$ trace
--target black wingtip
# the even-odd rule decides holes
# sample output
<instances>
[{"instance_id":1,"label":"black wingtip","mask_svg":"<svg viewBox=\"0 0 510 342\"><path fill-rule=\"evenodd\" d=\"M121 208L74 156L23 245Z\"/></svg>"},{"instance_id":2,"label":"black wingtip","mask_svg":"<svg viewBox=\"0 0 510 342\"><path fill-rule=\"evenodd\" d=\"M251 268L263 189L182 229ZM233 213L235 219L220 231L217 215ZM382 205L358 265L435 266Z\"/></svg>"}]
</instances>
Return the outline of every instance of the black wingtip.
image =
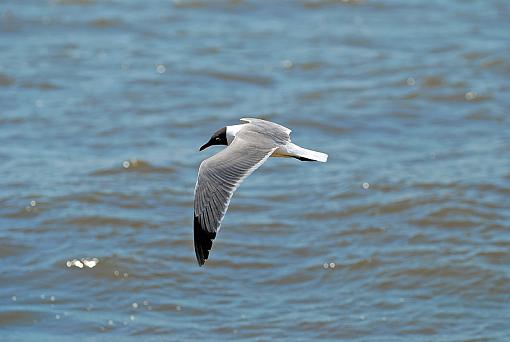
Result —
<instances>
[{"instance_id":1,"label":"black wingtip","mask_svg":"<svg viewBox=\"0 0 510 342\"><path fill-rule=\"evenodd\" d=\"M210 249L212 248L212 242L216 236L216 232L210 232L202 228L197 216L194 214L194 244L197 261L199 266L203 266L208 258Z\"/></svg>"},{"instance_id":2,"label":"black wingtip","mask_svg":"<svg viewBox=\"0 0 510 342\"><path fill-rule=\"evenodd\" d=\"M309 161L313 162L318 160L316 160L303 157L293 157L301 161Z\"/></svg>"}]
</instances>

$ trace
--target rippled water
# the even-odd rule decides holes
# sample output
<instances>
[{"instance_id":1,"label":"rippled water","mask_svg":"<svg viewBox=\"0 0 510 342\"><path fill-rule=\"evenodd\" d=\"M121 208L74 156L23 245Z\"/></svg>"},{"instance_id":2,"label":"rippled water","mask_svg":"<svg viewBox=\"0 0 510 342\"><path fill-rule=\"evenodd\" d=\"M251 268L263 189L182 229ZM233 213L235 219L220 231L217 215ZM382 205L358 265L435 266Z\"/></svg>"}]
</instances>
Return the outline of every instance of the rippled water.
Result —
<instances>
[{"instance_id":1,"label":"rippled water","mask_svg":"<svg viewBox=\"0 0 510 342\"><path fill-rule=\"evenodd\" d=\"M68 340L73 337L103 340L254 340L439 341L508 341L510 312L510 96L510 4L506 1L342 1L320 0L286 1L159 1L28 0L0 2L0 299L0 331L2 340ZM272 158L244 183L235 196L206 267L197 267L192 242L192 202L196 173L200 161L220 149L197 151L215 130L246 116L259 116L291 127L295 143L330 154L327 164ZM99 260L93 268L84 264L95 258Z\"/></svg>"}]
</instances>

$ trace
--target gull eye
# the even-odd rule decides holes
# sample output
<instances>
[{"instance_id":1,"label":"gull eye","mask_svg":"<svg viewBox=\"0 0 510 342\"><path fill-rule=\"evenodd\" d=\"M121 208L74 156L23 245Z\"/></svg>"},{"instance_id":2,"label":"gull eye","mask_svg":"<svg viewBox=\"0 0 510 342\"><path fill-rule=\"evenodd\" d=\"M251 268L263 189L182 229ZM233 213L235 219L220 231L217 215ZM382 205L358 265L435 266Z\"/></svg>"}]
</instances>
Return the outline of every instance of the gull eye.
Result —
<instances>
[{"instance_id":1,"label":"gull eye","mask_svg":"<svg viewBox=\"0 0 510 342\"><path fill-rule=\"evenodd\" d=\"M221 139L218 137L214 139L217 141L219 141Z\"/></svg>"}]
</instances>

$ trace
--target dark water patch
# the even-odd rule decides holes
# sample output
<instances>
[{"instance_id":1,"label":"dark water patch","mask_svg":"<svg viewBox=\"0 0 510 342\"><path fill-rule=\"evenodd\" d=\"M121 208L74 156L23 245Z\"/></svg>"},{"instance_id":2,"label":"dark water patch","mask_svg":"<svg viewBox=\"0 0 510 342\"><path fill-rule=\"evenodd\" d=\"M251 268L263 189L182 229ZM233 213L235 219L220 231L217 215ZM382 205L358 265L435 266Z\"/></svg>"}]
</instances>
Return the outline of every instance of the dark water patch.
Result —
<instances>
[{"instance_id":1,"label":"dark water patch","mask_svg":"<svg viewBox=\"0 0 510 342\"><path fill-rule=\"evenodd\" d=\"M429 336L435 335L437 334L437 330L436 330L432 327L422 327L424 328L419 328L403 329L399 331L399 333L405 336L406 335L411 335L426 336L431 335Z\"/></svg>"},{"instance_id":2,"label":"dark water patch","mask_svg":"<svg viewBox=\"0 0 510 342\"><path fill-rule=\"evenodd\" d=\"M489 183L478 183L471 187L482 193L495 193L507 196L510 195L510 187L506 187L506 186Z\"/></svg>"},{"instance_id":3,"label":"dark water patch","mask_svg":"<svg viewBox=\"0 0 510 342\"><path fill-rule=\"evenodd\" d=\"M337 194L333 194L330 198L330 200L343 200L360 198L362 195L360 192L356 191L344 191Z\"/></svg>"},{"instance_id":4,"label":"dark water patch","mask_svg":"<svg viewBox=\"0 0 510 342\"><path fill-rule=\"evenodd\" d=\"M489 94L481 94L471 91L467 91L469 92L461 93L439 94L430 94L428 95L424 94L427 99L432 101L439 102L481 102L489 100L493 97Z\"/></svg>"},{"instance_id":5,"label":"dark water patch","mask_svg":"<svg viewBox=\"0 0 510 342\"><path fill-rule=\"evenodd\" d=\"M137 108L135 111L136 115L138 115L144 117L151 116L158 117L162 114L167 113L168 109L164 108L151 107L149 106L147 107ZM115 126L114 128L111 129L115 129Z\"/></svg>"},{"instance_id":6,"label":"dark water patch","mask_svg":"<svg viewBox=\"0 0 510 342\"><path fill-rule=\"evenodd\" d=\"M232 212L253 213L264 212L269 210L271 208L267 205L257 204L250 203L252 204L232 203L229 207L229 211Z\"/></svg>"},{"instance_id":7,"label":"dark water patch","mask_svg":"<svg viewBox=\"0 0 510 342\"><path fill-rule=\"evenodd\" d=\"M2 216L6 218L15 219L28 218L32 218L37 216L42 213L40 212L42 211L40 207L36 207L30 205L30 204L26 206L21 208L11 207L9 211L5 213L2 213Z\"/></svg>"},{"instance_id":8,"label":"dark water patch","mask_svg":"<svg viewBox=\"0 0 510 342\"><path fill-rule=\"evenodd\" d=\"M488 223L490 224L485 224L482 230L482 233L492 233L499 234L497 233L503 234L508 231L508 226L503 223L504 224L492 223ZM505 242L503 241L495 241L496 244L503 243Z\"/></svg>"},{"instance_id":9,"label":"dark water patch","mask_svg":"<svg viewBox=\"0 0 510 342\"><path fill-rule=\"evenodd\" d=\"M9 75L0 74L0 86L5 86L3 87L9 86L15 83L15 80L8 76Z\"/></svg>"},{"instance_id":10,"label":"dark water patch","mask_svg":"<svg viewBox=\"0 0 510 342\"><path fill-rule=\"evenodd\" d=\"M488 53L484 51L471 51L462 54L462 57L467 60L470 61L481 60L479 59L486 58L488 55Z\"/></svg>"},{"instance_id":11,"label":"dark water patch","mask_svg":"<svg viewBox=\"0 0 510 342\"><path fill-rule=\"evenodd\" d=\"M202 315L207 313L207 310L201 310L196 308L190 309L188 306L184 307L185 311L183 313L183 306L178 302L171 303L150 303L153 311L157 312L176 313L182 312L182 314L188 314L192 313L194 315ZM219 311L212 307L211 306L210 310L217 313Z\"/></svg>"},{"instance_id":12,"label":"dark water patch","mask_svg":"<svg viewBox=\"0 0 510 342\"><path fill-rule=\"evenodd\" d=\"M489 69L494 68L501 66L507 62L504 59L500 58L489 58L481 63L482 67L485 68Z\"/></svg>"},{"instance_id":13,"label":"dark water patch","mask_svg":"<svg viewBox=\"0 0 510 342\"><path fill-rule=\"evenodd\" d=\"M274 267L273 263L255 262L248 262L244 260L239 260L239 261L227 259L214 258L216 260L209 262L209 267L212 268L225 269L223 268L236 270L247 269L257 270L260 269L270 269Z\"/></svg>"},{"instance_id":14,"label":"dark water patch","mask_svg":"<svg viewBox=\"0 0 510 342\"><path fill-rule=\"evenodd\" d=\"M361 205L357 206L352 206L343 210L323 212L314 211L314 212L300 214L304 219L311 220L330 220L338 218L342 218L351 216L363 213L367 214L366 213L371 210L371 205Z\"/></svg>"},{"instance_id":15,"label":"dark water patch","mask_svg":"<svg viewBox=\"0 0 510 342\"><path fill-rule=\"evenodd\" d=\"M305 332L311 332L315 333L319 331L323 331L329 327L332 323L332 321L330 320L326 320L322 321L319 319L317 319L313 321L308 321L300 322L298 330Z\"/></svg>"},{"instance_id":16,"label":"dark water patch","mask_svg":"<svg viewBox=\"0 0 510 342\"><path fill-rule=\"evenodd\" d=\"M194 187L196 180L188 184L192 187L184 187L180 186L176 187L166 187L152 190L151 195L158 199L164 198L166 196L171 195L173 199L174 198L178 198L187 197L191 195L192 196L194 189ZM199 166L197 165L193 165L193 167L195 166ZM180 166L176 168L180 168L182 166ZM186 166L189 167L191 166Z\"/></svg>"},{"instance_id":17,"label":"dark water patch","mask_svg":"<svg viewBox=\"0 0 510 342\"><path fill-rule=\"evenodd\" d=\"M43 313L35 311L21 310L10 310L6 311L0 311L0 326L33 326L34 322L40 319L45 316Z\"/></svg>"},{"instance_id":18,"label":"dark water patch","mask_svg":"<svg viewBox=\"0 0 510 342\"><path fill-rule=\"evenodd\" d=\"M47 220L42 223L45 224L58 224L62 226L92 227L96 228L111 227L126 227L135 228L154 227L154 223L147 222L142 220L126 219L118 217L108 216L104 216L92 215L90 216L76 216L72 218L54 221L55 220Z\"/></svg>"},{"instance_id":19,"label":"dark water patch","mask_svg":"<svg viewBox=\"0 0 510 342\"><path fill-rule=\"evenodd\" d=\"M4 117L0 118L0 125L14 125L26 123L28 121L26 118L22 117Z\"/></svg>"},{"instance_id":20,"label":"dark water patch","mask_svg":"<svg viewBox=\"0 0 510 342\"><path fill-rule=\"evenodd\" d=\"M411 112L406 112L397 110L393 112L390 115L398 119L411 120L417 120L419 117L419 115L415 113Z\"/></svg>"},{"instance_id":21,"label":"dark water patch","mask_svg":"<svg viewBox=\"0 0 510 342\"><path fill-rule=\"evenodd\" d=\"M442 220L426 217L427 218L409 220L408 223L420 227L433 227L447 229L461 229L459 230L474 228L482 226L479 222L475 222L468 220L464 220L460 219L456 220Z\"/></svg>"},{"instance_id":22,"label":"dark water patch","mask_svg":"<svg viewBox=\"0 0 510 342\"><path fill-rule=\"evenodd\" d=\"M190 209L192 205L192 201L191 196L189 197L177 199L173 199L173 204L174 202L175 206L183 209L186 210ZM188 195L190 195L189 192Z\"/></svg>"},{"instance_id":23,"label":"dark water patch","mask_svg":"<svg viewBox=\"0 0 510 342\"><path fill-rule=\"evenodd\" d=\"M383 227L367 227L351 226L345 229L344 229L335 235L342 236L349 236L353 235L366 236L366 237L374 235L378 235L386 233L386 229Z\"/></svg>"},{"instance_id":24,"label":"dark water patch","mask_svg":"<svg viewBox=\"0 0 510 342\"><path fill-rule=\"evenodd\" d=\"M510 253L507 251L493 251L491 252L481 252L476 254L475 256L478 257L485 259L488 262L495 265L510 265Z\"/></svg>"},{"instance_id":25,"label":"dark water patch","mask_svg":"<svg viewBox=\"0 0 510 342\"><path fill-rule=\"evenodd\" d=\"M337 218L345 218L355 216L361 214L369 216L390 215L405 212L420 207L446 203L445 199L439 198L429 197L427 198L423 198L417 199L413 198L394 201L386 204L378 203L364 203L347 207L339 210L322 212L318 211L302 214L303 218L316 220L329 220Z\"/></svg>"},{"instance_id":26,"label":"dark water patch","mask_svg":"<svg viewBox=\"0 0 510 342\"><path fill-rule=\"evenodd\" d=\"M477 110L471 113L465 115L466 120L481 121L489 121L501 123L505 121L506 119L505 115L500 115L492 113L491 112L491 111L486 109L484 110Z\"/></svg>"},{"instance_id":27,"label":"dark water patch","mask_svg":"<svg viewBox=\"0 0 510 342\"><path fill-rule=\"evenodd\" d=\"M409 238L408 242L411 244L427 244L427 243L431 244L438 241L436 240L438 239L434 239L429 236L430 235L420 233L418 234L416 234Z\"/></svg>"},{"instance_id":28,"label":"dark water patch","mask_svg":"<svg viewBox=\"0 0 510 342\"><path fill-rule=\"evenodd\" d=\"M279 275L275 275L267 279L260 282L265 285L276 286L281 286L285 285L289 286L306 284L310 282L316 282L316 275L312 272L301 272L297 271L299 272L286 273Z\"/></svg>"},{"instance_id":29,"label":"dark water patch","mask_svg":"<svg viewBox=\"0 0 510 342\"><path fill-rule=\"evenodd\" d=\"M379 302L375 303L375 306L380 309L383 310L395 310L402 307L405 304L401 301L394 301L380 300Z\"/></svg>"},{"instance_id":30,"label":"dark water patch","mask_svg":"<svg viewBox=\"0 0 510 342\"><path fill-rule=\"evenodd\" d=\"M446 207L440 209L430 213L428 217L432 219L446 219L455 217L464 218L471 217L479 219L488 220L496 220L504 218L495 213L483 212L479 210L473 208L451 207L446 206Z\"/></svg>"},{"instance_id":31,"label":"dark water patch","mask_svg":"<svg viewBox=\"0 0 510 342\"><path fill-rule=\"evenodd\" d=\"M57 4L64 5L90 5L96 3L96 1L94 0L55 0L56 5Z\"/></svg>"},{"instance_id":32,"label":"dark water patch","mask_svg":"<svg viewBox=\"0 0 510 342\"><path fill-rule=\"evenodd\" d=\"M267 193L266 195L259 196L257 197L271 202L282 202L286 201L290 199L290 196L287 194L271 194Z\"/></svg>"},{"instance_id":33,"label":"dark water patch","mask_svg":"<svg viewBox=\"0 0 510 342\"><path fill-rule=\"evenodd\" d=\"M424 86L422 87L432 88L444 86L446 82L445 81L441 76L429 76L424 78L421 84Z\"/></svg>"},{"instance_id":34,"label":"dark water patch","mask_svg":"<svg viewBox=\"0 0 510 342\"><path fill-rule=\"evenodd\" d=\"M236 82L259 86L268 86L273 84L273 80L269 77L264 76L240 74L227 72L213 71L205 71L200 73L221 81Z\"/></svg>"},{"instance_id":35,"label":"dark water patch","mask_svg":"<svg viewBox=\"0 0 510 342\"><path fill-rule=\"evenodd\" d=\"M344 36L341 40L342 44L344 44L348 46L357 47L363 47L372 46L376 43L371 37L363 35L352 35L348 36Z\"/></svg>"},{"instance_id":36,"label":"dark water patch","mask_svg":"<svg viewBox=\"0 0 510 342\"><path fill-rule=\"evenodd\" d=\"M204 48L199 48L196 50L199 55L213 55L218 54L221 50L221 48L219 47L202 47Z\"/></svg>"},{"instance_id":37,"label":"dark water patch","mask_svg":"<svg viewBox=\"0 0 510 342\"><path fill-rule=\"evenodd\" d=\"M301 101L306 102L315 101L319 101L323 100L324 94L322 91L318 90L314 90L312 91L307 91L299 95L298 96L298 100Z\"/></svg>"},{"instance_id":38,"label":"dark water patch","mask_svg":"<svg viewBox=\"0 0 510 342\"><path fill-rule=\"evenodd\" d=\"M206 2L198 0L176 0L178 1L173 1L173 7L179 9L200 9L208 7L208 2Z\"/></svg>"},{"instance_id":39,"label":"dark water patch","mask_svg":"<svg viewBox=\"0 0 510 342\"><path fill-rule=\"evenodd\" d=\"M65 202L74 201L86 204L95 204L107 202L112 202L123 201L131 199L131 197L125 194L114 193L96 192L90 193L85 193L70 195L63 196L55 199L55 202Z\"/></svg>"},{"instance_id":40,"label":"dark water patch","mask_svg":"<svg viewBox=\"0 0 510 342\"><path fill-rule=\"evenodd\" d=\"M469 338L460 340L462 342L489 342L493 340L491 337L480 336L480 337L473 338Z\"/></svg>"},{"instance_id":41,"label":"dark water patch","mask_svg":"<svg viewBox=\"0 0 510 342\"><path fill-rule=\"evenodd\" d=\"M60 262L58 266L66 268L67 274L72 274L76 277L90 277L108 280L123 281L128 281L136 276L138 264L138 258L134 256L121 255L123 256L112 255L114 256L95 256L100 260L94 268L90 268L84 267L83 269L75 268L67 268L64 260L60 266Z\"/></svg>"},{"instance_id":42,"label":"dark water patch","mask_svg":"<svg viewBox=\"0 0 510 342\"><path fill-rule=\"evenodd\" d=\"M45 90L45 91L58 89L61 88L53 83L47 81L45 82L34 82L28 81L30 82L25 82L21 83L21 87L26 88L34 88L40 90Z\"/></svg>"},{"instance_id":43,"label":"dark water patch","mask_svg":"<svg viewBox=\"0 0 510 342\"><path fill-rule=\"evenodd\" d=\"M305 1L301 2L302 6L307 9L314 9L316 10L326 8L331 6L348 5L359 5L364 3L366 1L362 0L314 0L310 1Z\"/></svg>"},{"instance_id":44,"label":"dark water patch","mask_svg":"<svg viewBox=\"0 0 510 342\"><path fill-rule=\"evenodd\" d=\"M262 234L277 235L277 236L289 234L294 227L290 224L279 222L269 222L265 223L242 223L242 231L252 232L252 234Z\"/></svg>"},{"instance_id":45,"label":"dark water patch","mask_svg":"<svg viewBox=\"0 0 510 342\"><path fill-rule=\"evenodd\" d=\"M416 98L420 96L420 93L416 91L412 91L405 94L401 95L401 99L407 100L411 100Z\"/></svg>"},{"instance_id":46,"label":"dark water patch","mask_svg":"<svg viewBox=\"0 0 510 342\"><path fill-rule=\"evenodd\" d=\"M242 262L247 261L254 262L265 261L265 257L269 254L283 254L293 247L281 243L286 240L278 240L271 243L265 241L271 241L271 239L265 236L250 234L248 237L246 232L243 227L236 226L228 228L224 227L223 229L237 230L236 234L224 232L220 233L223 237L219 240L215 242L220 250L226 254L219 258L226 257L230 260L234 260L237 262L241 262L240 258L243 258ZM272 260L276 260L273 257Z\"/></svg>"},{"instance_id":47,"label":"dark water patch","mask_svg":"<svg viewBox=\"0 0 510 342\"><path fill-rule=\"evenodd\" d=\"M501 277L495 279L489 284L490 286L487 292L491 295L499 296L500 295L506 296L510 295L510 288L508 285L510 281L510 278L505 276L501 276ZM479 281L485 283L485 281L481 280Z\"/></svg>"},{"instance_id":48,"label":"dark water patch","mask_svg":"<svg viewBox=\"0 0 510 342\"><path fill-rule=\"evenodd\" d=\"M307 247L296 247L298 248L294 248L290 249L290 253L297 257L303 258L310 257L314 254L314 251L312 251Z\"/></svg>"},{"instance_id":49,"label":"dark water patch","mask_svg":"<svg viewBox=\"0 0 510 342\"><path fill-rule=\"evenodd\" d=\"M325 63L317 61L312 61L308 62L298 63L296 66L300 68L305 71L315 71L325 67L326 66Z\"/></svg>"},{"instance_id":50,"label":"dark water patch","mask_svg":"<svg viewBox=\"0 0 510 342\"><path fill-rule=\"evenodd\" d=\"M479 281L478 285L485 286L490 284L490 279L495 279L499 278L496 272L491 271L478 267L455 265L433 265L435 266L410 268L399 271L390 272L388 275L395 279L402 279L411 287L420 287L421 281L424 287L429 284L438 288L438 290L447 293L460 289L471 292L477 292L477 286L471 286L477 284L472 281ZM452 285L456 283L456 289L444 285L448 284Z\"/></svg>"},{"instance_id":51,"label":"dark water patch","mask_svg":"<svg viewBox=\"0 0 510 342\"><path fill-rule=\"evenodd\" d=\"M208 103L207 106L212 108L223 109L230 108L235 105L235 102L231 100L227 99L222 99L224 100L220 100Z\"/></svg>"},{"instance_id":52,"label":"dark water patch","mask_svg":"<svg viewBox=\"0 0 510 342\"><path fill-rule=\"evenodd\" d=\"M240 8L249 6L253 6L253 4L249 2L241 0L222 0L210 2L211 1L197 0L176 0L172 2L174 8L181 9L187 9L202 10L206 9L218 11L225 11L236 10Z\"/></svg>"},{"instance_id":53,"label":"dark water patch","mask_svg":"<svg viewBox=\"0 0 510 342\"><path fill-rule=\"evenodd\" d=\"M460 50L462 47L463 46L457 43L451 43L447 44L438 46L431 47L429 51L434 54L444 54L450 52L454 52Z\"/></svg>"},{"instance_id":54,"label":"dark water patch","mask_svg":"<svg viewBox=\"0 0 510 342\"><path fill-rule=\"evenodd\" d=\"M133 159L123 161L119 167L104 169L94 171L89 175L96 176L108 176L131 172L146 174L160 173L163 174L173 174L176 170L172 167L168 167L154 166L146 161Z\"/></svg>"},{"instance_id":55,"label":"dark water patch","mask_svg":"<svg viewBox=\"0 0 510 342\"><path fill-rule=\"evenodd\" d=\"M136 79L131 81L131 83L135 85L146 86L160 86L166 84L168 81L166 79L159 77L157 78L142 78Z\"/></svg>"},{"instance_id":56,"label":"dark water patch","mask_svg":"<svg viewBox=\"0 0 510 342\"><path fill-rule=\"evenodd\" d=\"M51 205L54 207L65 205L70 205L76 203L83 204L84 206L97 205L101 206L103 205L107 205L119 208L132 209L139 209L156 207L159 205L156 199L138 194L139 193L131 193L111 192L111 193L100 191L96 191L92 192L79 193L56 197L51 200Z\"/></svg>"},{"instance_id":57,"label":"dark water patch","mask_svg":"<svg viewBox=\"0 0 510 342\"><path fill-rule=\"evenodd\" d=\"M31 249L27 246L22 244L20 244L7 238L0 237L0 258L5 258L18 255L23 254L29 251Z\"/></svg>"},{"instance_id":58,"label":"dark water patch","mask_svg":"<svg viewBox=\"0 0 510 342\"><path fill-rule=\"evenodd\" d=\"M372 257L367 257L369 258L362 259L354 262L346 263L336 263L336 264L335 268L344 269L352 271L367 270L375 269L381 267L381 263L378 258Z\"/></svg>"},{"instance_id":59,"label":"dark water patch","mask_svg":"<svg viewBox=\"0 0 510 342\"><path fill-rule=\"evenodd\" d=\"M148 336L146 335L153 336L167 336L172 334L173 330L164 327L156 326L147 326L147 327L139 329L137 329L130 334L133 336Z\"/></svg>"},{"instance_id":60,"label":"dark water patch","mask_svg":"<svg viewBox=\"0 0 510 342\"><path fill-rule=\"evenodd\" d=\"M1 15L0 19L0 27L2 31L6 32L10 32L12 33L21 31L24 25L24 20L18 16L14 14L11 10L7 9L0 14Z\"/></svg>"},{"instance_id":61,"label":"dark water patch","mask_svg":"<svg viewBox=\"0 0 510 342\"><path fill-rule=\"evenodd\" d=\"M462 189L466 188L460 183L444 183L436 182L428 183L420 182L416 182L412 184L412 187L423 190L437 190L446 189L451 190Z\"/></svg>"},{"instance_id":62,"label":"dark water patch","mask_svg":"<svg viewBox=\"0 0 510 342\"><path fill-rule=\"evenodd\" d=\"M162 248L174 248L185 247L187 248L192 246L192 244L190 240L186 238L187 239L185 239L173 237L170 239L162 239L154 241L149 242L145 242L145 245L149 248L155 249Z\"/></svg>"},{"instance_id":63,"label":"dark water patch","mask_svg":"<svg viewBox=\"0 0 510 342\"><path fill-rule=\"evenodd\" d=\"M427 198L417 199L411 198L413 199L404 199L395 201L392 203L380 205L377 205L374 207L374 211L379 214L392 214L399 213L423 206L428 205L442 203L445 201L440 198Z\"/></svg>"},{"instance_id":64,"label":"dark water patch","mask_svg":"<svg viewBox=\"0 0 510 342\"><path fill-rule=\"evenodd\" d=\"M117 27L121 26L122 22L118 19L110 18L101 18L99 19L95 19L89 22L89 24L91 27L103 29L106 28L110 28Z\"/></svg>"}]
</instances>

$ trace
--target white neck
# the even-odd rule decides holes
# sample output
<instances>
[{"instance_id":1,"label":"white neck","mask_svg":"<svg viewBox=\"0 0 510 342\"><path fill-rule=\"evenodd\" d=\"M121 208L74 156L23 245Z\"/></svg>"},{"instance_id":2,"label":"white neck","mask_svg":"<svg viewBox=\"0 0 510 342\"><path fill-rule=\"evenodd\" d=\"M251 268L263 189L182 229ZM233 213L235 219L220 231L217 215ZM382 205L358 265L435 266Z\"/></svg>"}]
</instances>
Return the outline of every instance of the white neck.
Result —
<instances>
[{"instance_id":1,"label":"white neck","mask_svg":"<svg viewBox=\"0 0 510 342\"><path fill-rule=\"evenodd\" d=\"M226 129L226 134L227 142L230 146L231 143L234 139L236 135L241 129L245 124L240 124L238 125L227 126Z\"/></svg>"}]
</instances>

